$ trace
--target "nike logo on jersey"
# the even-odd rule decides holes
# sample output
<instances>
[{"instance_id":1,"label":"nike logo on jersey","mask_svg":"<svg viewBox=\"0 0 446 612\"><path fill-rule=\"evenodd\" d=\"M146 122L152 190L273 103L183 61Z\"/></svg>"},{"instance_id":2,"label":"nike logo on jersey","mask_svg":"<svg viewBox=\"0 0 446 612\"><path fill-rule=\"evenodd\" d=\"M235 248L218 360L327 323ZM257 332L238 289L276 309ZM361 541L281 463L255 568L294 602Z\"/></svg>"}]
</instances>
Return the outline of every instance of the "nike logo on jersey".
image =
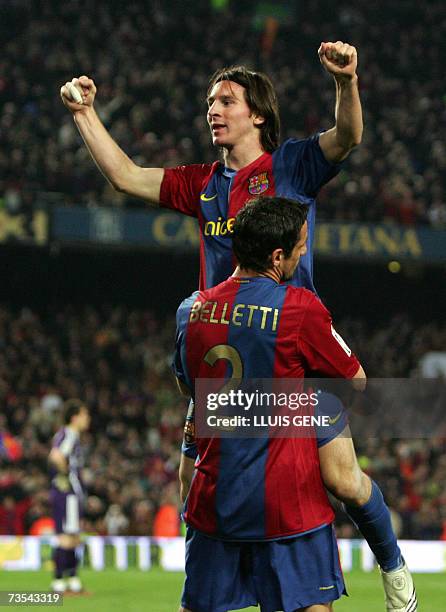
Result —
<instances>
[{"instance_id":1,"label":"nike logo on jersey","mask_svg":"<svg viewBox=\"0 0 446 612\"><path fill-rule=\"evenodd\" d=\"M201 194L200 199L205 202L211 201L212 200L216 198L217 198L217 194L212 195L214 196L207 197L205 193Z\"/></svg>"},{"instance_id":2,"label":"nike logo on jersey","mask_svg":"<svg viewBox=\"0 0 446 612\"><path fill-rule=\"evenodd\" d=\"M343 411L341 410L336 416L332 418L330 416L328 420L330 425L333 425L337 423L341 416Z\"/></svg>"},{"instance_id":3,"label":"nike logo on jersey","mask_svg":"<svg viewBox=\"0 0 446 612\"><path fill-rule=\"evenodd\" d=\"M329 590L334 588L334 585L329 585L331 586L325 586L319 587L319 590Z\"/></svg>"}]
</instances>

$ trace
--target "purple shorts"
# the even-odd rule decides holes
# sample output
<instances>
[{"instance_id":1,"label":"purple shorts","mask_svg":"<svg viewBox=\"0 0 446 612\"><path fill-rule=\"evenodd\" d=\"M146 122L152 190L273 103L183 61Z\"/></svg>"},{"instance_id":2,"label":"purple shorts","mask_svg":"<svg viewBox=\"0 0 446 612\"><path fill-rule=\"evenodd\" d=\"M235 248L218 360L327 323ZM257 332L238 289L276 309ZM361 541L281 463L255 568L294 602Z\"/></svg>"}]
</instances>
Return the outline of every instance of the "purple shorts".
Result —
<instances>
[{"instance_id":1,"label":"purple shorts","mask_svg":"<svg viewBox=\"0 0 446 612\"><path fill-rule=\"evenodd\" d=\"M55 522L56 534L78 534L80 530L81 504L79 497L73 493L68 493L62 492L55 488L51 488L50 498L51 497L53 519Z\"/></svg>"}]
</instances>

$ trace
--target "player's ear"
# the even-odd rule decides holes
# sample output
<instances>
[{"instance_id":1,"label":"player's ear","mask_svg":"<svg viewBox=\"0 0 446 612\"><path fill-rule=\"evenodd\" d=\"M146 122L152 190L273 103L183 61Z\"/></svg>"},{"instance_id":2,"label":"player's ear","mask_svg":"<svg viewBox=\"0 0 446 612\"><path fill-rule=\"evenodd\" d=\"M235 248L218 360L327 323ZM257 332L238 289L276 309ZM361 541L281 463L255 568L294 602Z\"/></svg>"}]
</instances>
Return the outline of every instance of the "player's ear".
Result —
<instances>
[{"instance_id":1,"label":"player's ear","mask_svg":"<svg viewBox=\"0 0 446 612\"><path fill-rule=\"evenodd\" d=\"M280 267L282 258L283 256L283 250L280 248L276 249L275 249L271 255L271 263L273 268L276 268Z\"/></svg>"},{"instance_id":2,"label":"player's ear","mask_svg":"<svg viewBox=\"0 0 446 612\"><path fill-rule=\"evenodd\" d=\"M265 121L264 117L256 115L255 114L253 119L254 121L254 125L259 126L265 123Z\"/></svg>"}]
</instances>

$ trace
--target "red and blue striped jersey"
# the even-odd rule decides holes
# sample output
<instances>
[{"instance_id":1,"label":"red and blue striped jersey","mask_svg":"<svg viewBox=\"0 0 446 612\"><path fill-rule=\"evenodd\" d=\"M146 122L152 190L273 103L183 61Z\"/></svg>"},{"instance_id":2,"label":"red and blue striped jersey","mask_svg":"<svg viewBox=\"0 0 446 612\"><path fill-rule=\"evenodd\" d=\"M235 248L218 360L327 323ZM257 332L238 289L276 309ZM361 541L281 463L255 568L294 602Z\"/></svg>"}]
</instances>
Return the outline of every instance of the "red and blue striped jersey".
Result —
<instances>
[{"instance_id":1,"label":"red and blue striped jersey","mask_svg":"<svg viewBox=\"0 0 446 612\"><path fill-rule=\"evenodd\" d=\"M231 277L212 289L195 293L181 304L177 312L176 350L173 365L176 376L194 393L195 380L199 378L226 378L227 367L238 363L238 378L303 378L309 370L327 377L352 378L359 368L359 362L333 329L330 314L313 292L304 289L278 283L264 276L244 279ZM271 438L248 439L222 438L197 438L198 459L184 514L186 522L198 530L217 538L236 540L261 540L285 538L310 531L332 522L334 516L321 479L316 439L312 438Z\"/></svg>"},{"instance_id":2,"label":"red and blue striped jersey","mask_svg":"<svg viewBox=\"0 0 446 612\"><path fill-rule=\"evenodd\" d=\"M338 173L340 166L331 164L325 158L319 144L319 139L317 135L310 138L301 140L287 140L272 153L266 152L250 164L236 172L225 168L222 163L182 166L165 170L160 193L160 205L198 218L200 233L200 289L212 287L225 280L235 268L231 236L234 219L238 211L250 200L259 195L280 196L298 200L308 205L308 253L302 257L291 284L314 291L312 255L314 236L315 214L315 198L320 188Z\"/></svg>"}]
</instances>

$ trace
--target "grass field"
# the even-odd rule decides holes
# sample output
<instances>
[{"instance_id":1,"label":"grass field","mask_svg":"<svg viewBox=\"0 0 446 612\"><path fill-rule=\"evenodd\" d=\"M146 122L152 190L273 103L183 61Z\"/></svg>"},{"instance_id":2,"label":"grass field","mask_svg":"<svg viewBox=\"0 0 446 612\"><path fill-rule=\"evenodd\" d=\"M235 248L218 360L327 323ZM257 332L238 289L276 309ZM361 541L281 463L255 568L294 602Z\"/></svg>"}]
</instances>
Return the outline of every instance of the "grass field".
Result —
<instances>
[{"instance_id":1,"label":"grass field","mask_svg":"<svg viewBox=\"0 0 446 612\"><path fill-rule=\"evenodd\" d=\"M79 612L177 612L184 574L167 572L157 569L153 569L147 572L132 570L121 572L114 570L96 572L84 570L81 574L86 587L92 593L88 596L74 596L65 598L62 609L66 612L74 611ZM380 585L380 576L375 572L368 574L354 572L346 575L347 587L350 594L349 598L343 598L335 607L336 612L384 612L383 596ZM442 574L417 574L415 578L420 603L419 612L446 612L446 576ZM0 590L47 590L51 579L49 572L4 572L0 573ZM249 608L249 610L258 612L259 608Z\"/></svg>"}]
</instances>

